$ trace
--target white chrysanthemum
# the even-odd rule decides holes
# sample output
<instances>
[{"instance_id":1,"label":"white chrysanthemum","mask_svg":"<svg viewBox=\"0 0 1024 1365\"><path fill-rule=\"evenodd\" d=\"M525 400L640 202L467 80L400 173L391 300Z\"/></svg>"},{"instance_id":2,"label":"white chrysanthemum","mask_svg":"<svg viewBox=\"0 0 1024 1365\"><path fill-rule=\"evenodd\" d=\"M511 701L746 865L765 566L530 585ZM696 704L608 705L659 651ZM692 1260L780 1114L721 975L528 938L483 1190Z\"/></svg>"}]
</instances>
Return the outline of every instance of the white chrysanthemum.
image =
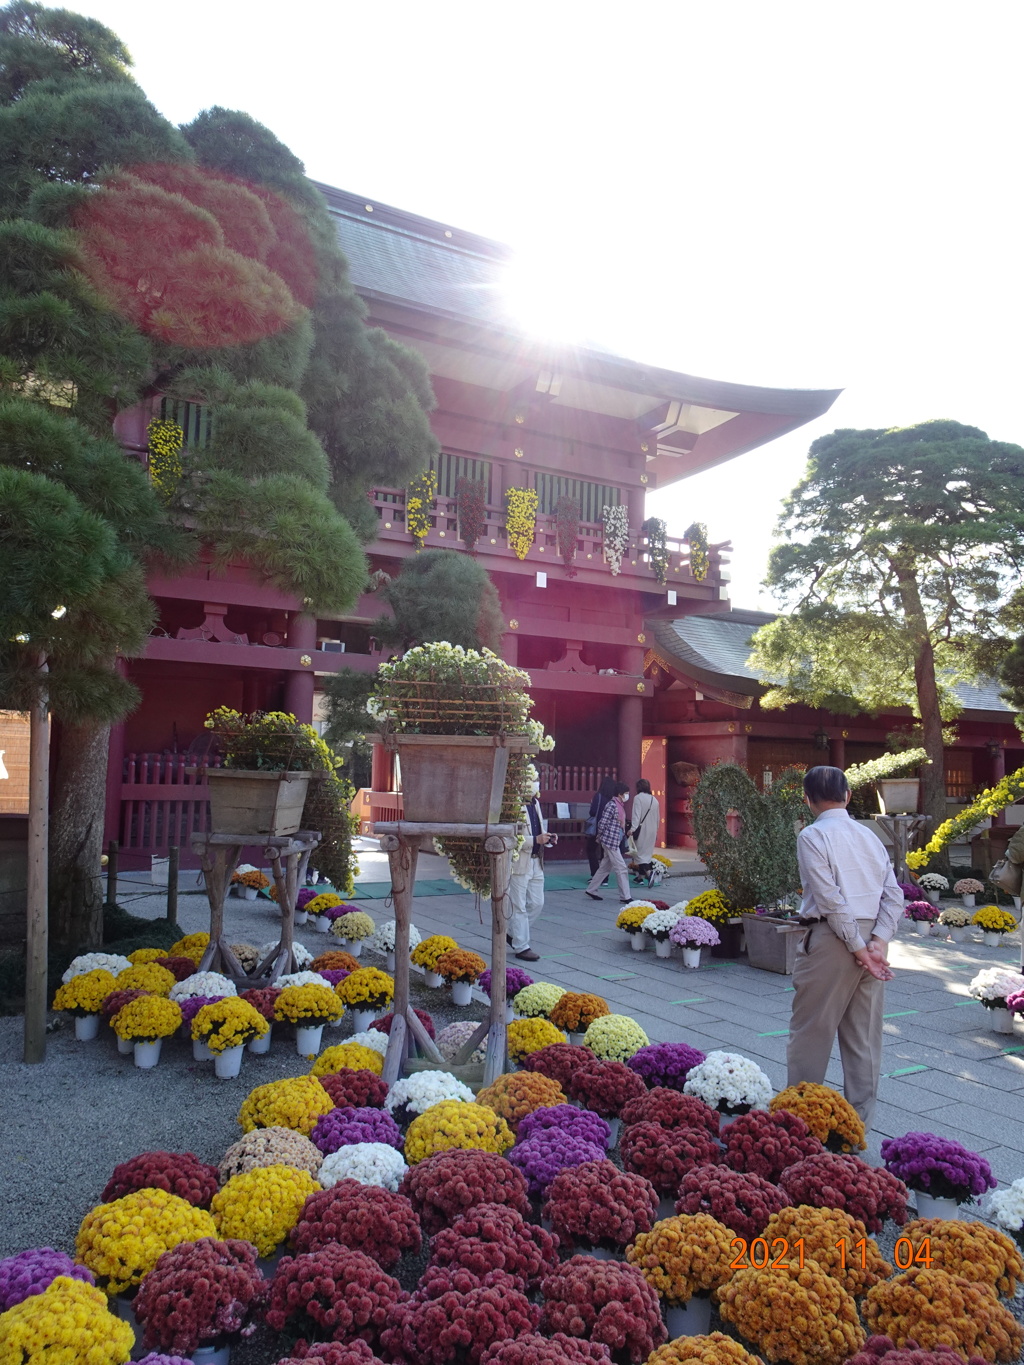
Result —
<instances>
[{"instance_id":1,"label":"white chrysanthemum","mask_svg":"<svg viewBox=\"0 0 1024 1365\"><path fill-rule=\"evenodd\" d=\"M755 1109L765 1109L775 1091L769 1078L761 1068L749 1058L721 1051L712 1051L704 1061L690 1071L683 1088L684 1093L698 1097L715 1109L723 1105L729 1110L736 1110L746 1106Z\"/></svg>"},{"instance_id":2,"label":"white chrysanthemum","mask_svg":"<svg viewBox=\"0 0 1024 1365\"><path fill-rule=\"evenodd\" d=\"M629 902L623 907L623 911L638 908L647 908L652 913L656 911L657 907L649 900L636 899Z\"/></svg>"},{"instance_id":3,"label":"white chrysanthemum","mask_svg":"<svg viewBox=\"0 0 1024 1365\"><path fill-rule=\"evenodd\" d=\"M242 875L249 872L260 871L255 865L244 863L238 865L235 870L238 875Z\"/></svg>"},{"instance_id":4,"label":"white chrysanthemum","mask_svg":"<svg viewBox=\"0 0 1024 1365\"><path fill-rule=\"evenodd\" d=\"M968 987L969 994L974 998L980 1000L1004 1000L1009 996L1024 989L1024 974L1000 967L993 967L981 971L973 978Z\"/></svg>"},{"instance_id":5,"label":"white chrysanthemum","mask_svg":"<svg viewBox=\"0 0 1024 1365\"><path fill-rule=\"evenodd\" d=\"M353 1179L363 1184L377 1186L396 1192L408 1168L400 1152L388 1144L373 1142L346 1145L325 1157L316 1178L323 1188L330 1188L342 1179Z\"/></svg>"},{"instance_id":6,"label":"white chrysanthemum","mask_svg":"<svg viewBox=\"0 0 1024 1365\"><path fill-rule=\"evenodd\" d=\"M933 872L929 872L918 878L918 885L924 889L935 891L943 891L947 890L949 886L949 882L947 878L941 874Z\"/></svg>"},{"instance_id":7,"label":"white chrysanthemum","mask_svg":"<svg viewBox=\"0 0 1024 1365\"><path fill-rule=\"evenodd\" d=\"M448 1100L473 1102L475 1097L471 1089L448 1072L440 1071L424 1071L396 1081L391 1087L385 1101L385 1107L392 1112L404 1105L409 1110L418 1114L438 1103Z\"/></svg>"},{"instance_id":8,"label":"white chrysanthemum","mask_svg":"<svg viewBox=\"0 0 1024 1365\"><path fill-rule=\"evenodd\" d=\"M306 970L283 975L274 983L277 988L284 989L291 986L299 986L308 984L325 986L329 989L333 989L332 983L326 978L315 972Z\"/></svg>"},{"instance_id":9,"label":"white chrysanthemum","mask_svg":"<svg viewBox=\"0 0 1024 1365\"><path fill-rule=\"evenodd\" d=\"M396 922L392 920L378 925L375 930L371 940L371 945L376 951L386 954L393 952L395 948ZM410 923L409 930L409 944L410 950L421 942L422 936L416 927Z\"/></svg>"},{"instance_id":10,"label":"white chrysanthemum","mask_svg":"<svg viewBox=\"0 0 1024 1365\"><path fill-rule=\"evenodd\" d=\"M172 987L169 994L170 999L178 1002L193 996L203 996L216 997L235 996L237 992L235 984L227 977L219 973L208 971L194 973Z\"/></svg>"},{"instance_id":11,"label":"white chrysanthemum","mask_svg":"<svg viewBox=\"0 0 1024 1365\"><path fill-rule=\"evenodd\" d=\"M990 1193L985 1201L984 1212L1000 1228L1012 1234L1019 1233L1024 1225L1024 1178L1018 1178L1007 1189L998 1189Z\"/></svg>"},{"instance_id":12,"label":"white chrysanthemum","mask_svg":"<svg viewBox=\"0 0 1024 1365\"><path fill-rule=\"evenodd\" d=\"M688 900L681 900L671 907L671 912L677 912L681 918L686 913L686 909L689 903Z\"/></svg>"},{"instance_id":13,"label":"white chrysanthemum","mask_svg":"<svg viewBox=\"0 0 1024 1365\"><path fill-rule=\"evenodd\" d=\"M382 1056L386 1054L390 1037L381 1030L370 1029L355 1034L345 1041L360 1045L377 1052Z\"/></svg>"},{"instance_id":14,"label":"white chrysanthemum","mask_svg":"<svg viewBox=\"0 0 1024 1365\"><path fill-rule=\"evenodd\" d=\"M479 1027L479 1021L460 1021L449 1024L436 1035L436 1046L445 1060L451 1063L462 1047ZM485 1060L486 1038L474 1051L470 1059L470 1063L479 1063Z\"/></svg>"},{"instance_id":15,"label":"white chrysanthemum","mask_svg":"<svg viewBox=\"0 0 1024 1365\"><path fill-rule=\"evenodd\" d=\"M292 947L295 961L299 970L305 970L313 960L313 954L301 943L294 941ZM259 950L259 960L263 961L270 952L279 946L279 941L271 941L261 946Z\"/></svg>"},{"instance_id":16,"label":"white chrysanthemum","mask_svg":"<svg viewBox=\"0 0 1024 1365\"><path fill-rule=\"evenodd\" d=\"M657 939L664 939L668 937L670 931L674 926L684 915L685 911L673 909L655 910L645 918L642 924L642 929Z\"/></svg>"},{"instance_id":17,"label":"white chrysanthemum","mask_svg":"<svg viewBox=\"0 0 1024 1365\"><path fill-rule=\"evenodd\" d=\"M106 970L116 977L121 972L131 967L132 963L124 956L99 952L92 952L75 957L61 978L65 984L75 977L93 970Z\"/></svg>"}]
</instances>

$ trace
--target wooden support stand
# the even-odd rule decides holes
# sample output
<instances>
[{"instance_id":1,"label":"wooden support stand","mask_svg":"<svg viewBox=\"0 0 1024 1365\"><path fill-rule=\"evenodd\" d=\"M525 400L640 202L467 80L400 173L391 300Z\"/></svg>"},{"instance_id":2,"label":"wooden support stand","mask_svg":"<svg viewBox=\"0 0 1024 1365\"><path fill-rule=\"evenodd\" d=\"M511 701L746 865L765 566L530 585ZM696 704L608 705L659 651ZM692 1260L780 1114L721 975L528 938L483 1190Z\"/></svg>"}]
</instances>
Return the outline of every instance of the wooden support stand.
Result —
<instances>
[{"instance_id":1,"label":"wooden support stand","mask_svg":"<svg viewBox=\"0 0 1024 1365\"><path fill-rule=\"evenodd\" d=\"M273 837L257 834L197 834L192 836L192 850L200 857L210 908L210 943L197 970L221 972L237 984L247 987L273 984L279 976L298 970L293 947L294 914L298 888L304 880L309 857L321 840L319 831L300 831L291 836ZM271 861L278 894L277 903L282 919L280 940L249 975L245 972L224 936L223 907L232 876L244 847L260 843L264 844L264 856Z\"/></svg>"},{"instance_id":2,"label":"wooden support stand","mask_svg":"<svg viewBox=\"0 0 1024 1365\"><path fill-rule=\"evenodd\" d=\"M907 853L912 849L914 837L925 830L929 823L929 817L922 815L874 815L875 819L888 836L891 843L895 876L898 881L907 881L909 877L906 861Z\"/></svg>"},{"instance_id":3,"label":"wooden support stand","mask_svg":"<svg viewBox=\"0 0 1024 1365\"><path fill-rule=\"evenodd\" d=\"M422 1052L442 1069L448 1066L409 1004L409 931L417 858L421 846L437 837L480 838L491 861L492 916L491 987L489 1018L482 1023L454 1060L454 1065L464 1065L486 1037L487 1042L483 1084L488 1085L507 1069L506 1002L505 986L506 940L511 913L509 894L512 853L520 827L515 824L494 825L429 823L399 821L375 823L373 831L389 858L395 916L395 978L394 1015L382 1077L389 1085L399 1078L408 1055L411 1033Z\"/></svg>"}]
</instances>

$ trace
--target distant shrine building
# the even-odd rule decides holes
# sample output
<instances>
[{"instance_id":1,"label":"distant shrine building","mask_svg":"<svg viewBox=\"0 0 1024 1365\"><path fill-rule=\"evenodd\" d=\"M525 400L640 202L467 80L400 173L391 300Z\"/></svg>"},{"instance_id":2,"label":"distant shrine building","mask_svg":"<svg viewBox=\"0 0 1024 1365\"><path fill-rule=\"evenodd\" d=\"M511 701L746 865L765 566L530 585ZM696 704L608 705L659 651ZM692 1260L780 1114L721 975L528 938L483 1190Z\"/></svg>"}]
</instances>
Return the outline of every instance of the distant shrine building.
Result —
<instances>
[{"instance_id":1,"label":"distant shrine building","mask_svg":"<svg viewBox=\"0 0 1024 1365\"><path fill-rule=\"evenodd\" d=\"M645 494L758 447L828 411L836 391L776 390L712 381L650 367L598 351L545 346L516 330L500 310L500 284L511 253L492 241L321 185L371 324L420 352L428 362L438 402L431 421L442 450L435 464L438 493L424 545L469 553L460 538L457 487L460 477L485 484L484 526L473 551L499 592L505 620L504 656L530 673L536 716L557 741L542 774L542 798L553 817L562 805L565 856L582 856L580 810L604 775L614 774L630 785L647 775L663 807L661 845L691 843L688 788L675 780L673 767L732 759L746 766L760 784L789 763L851 762L878 755L896 718L839 718L801 708L761 715L758 682L745 667L749 635L766 616L729 610L728 542L702 549L682 539L685 526L667 528L661 582L643 526ZM125 663L144 700L114 732L110 751L106 835L119 842L126 865L143 866L205 826L205 785L187 776L189 746L202 737L205 714L222 703L246 711L283 707L307 722L319 717L318 693L328 675L342 668L373 672L382 660L368 629L381 610L380 598L368 593L342 619L310 618L298 600L257 580L243 564L219 573L197 564L182 575L149 580L161 618L143 656ZM960 798L1024 759L1012 719L995 694L971 695L948 771L951 797ZM394 576L417 546L406 525L406 489L380 487L371 494L379 529L367 550L372 568ZM357 807L363 820L393 817L402 810L396 775L382 750ZM534 541L520 558L509 543L504 496L511 487L535 490L538 506ZM134 410L117 423L121 441L144 460L149 411ZM174 415L194 446L208 438L210 414L183 403ZM611 564L601 515L606 505L625 511L620 561ZM560 498L578 510L574 555L555 514ZM704 520L696 505L686 519Z\"/></svg>"}]
</instances>

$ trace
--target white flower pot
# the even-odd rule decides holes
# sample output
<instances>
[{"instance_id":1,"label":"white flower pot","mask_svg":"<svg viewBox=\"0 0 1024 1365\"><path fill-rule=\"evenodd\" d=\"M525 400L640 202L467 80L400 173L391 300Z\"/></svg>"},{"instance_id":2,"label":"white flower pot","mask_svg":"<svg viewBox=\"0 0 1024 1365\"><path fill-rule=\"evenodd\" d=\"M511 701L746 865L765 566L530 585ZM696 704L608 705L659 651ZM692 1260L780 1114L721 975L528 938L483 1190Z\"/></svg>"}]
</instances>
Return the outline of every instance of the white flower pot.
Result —
<instances>
[{"instance_id":1,"label":"white flower pot","mask_svg":"<svg viewBox=\"0 0 1024 1365\"><path fill-rule=\"evenodd\" d=\"M663 1303L663 1314L670 1341L683 1336L695 1336L708 1334L710 1330L711 1312L711 1302L709 1297L693 1297L685 1305L673 1306Z\"/></svg>"},{"instance_id":2,"label":"white flower pot","mask_svg":"<svg viewBox=\"0 0 1024 1365\"><path fill-rule=\"evenodd\" d=\"M93 1040L97 1037L100 1019L100 1014L92 1013L75 1017L75 1036L78 1041L88 1041Z\"/></svg>"},{"instance_id":3,"label":"white flower pot","mask_svg":"<svg viewBox=\"0 0 1024 1365\"><path fill-rule=\"evenodd\" d=\"M961 1216L960 1211L960 1206L954 1199L937 1197L915 1190L914 1195L918 1218L934 1218L952 1220L959 1220Z\"/></svg>"},{"instance_id":4,"label":"white flower pot","mask_svg":"<svg viewBox=\"0 0 1024 1365\"><path fill-rule=\"evenodd\" d=\"M388 974L393 976L395 972L396 962L396 956L394 951L386 953L386 959L385 968Z\"/></svg>"},{"instance_id":5,"label":"white flower pot","mask_svg":"<svg viewBox=\"0 0 1024 1365\"><path fill-rule=\"evenodd\" d=\"M451 992L453 1004L460 1007L472 1004L472 983L465 981L454 981L451 985Z\"/></svg>"},{"instance_id":6,"label":"white flower pot","mask_svg":"<svg viewBox=\"0 0 1024 1365\"><path fill-rule=\"evenodd\" d=\"M353 1033L360 1033L368 1030L373 1022L377 1017L377 1011L370 1009L353 1009L350 1011L353 1027Z\"/></svg>"},{"instance_id":7,"label":"white flower pot","mask_svg":"<svg viewBox=\"0 0 1024 1365\"><path fill-rule=\"evenodd\" d=\"M309 918L308 913L304 910L296 910L295 915L295 921L296 925L303 925L307 924Z\"/></svg>"},{"instance_id":8,"label":"white flower pot","mask_svg":"<svg viewBox=\"0 0 1024 1365\"><path fill-rule=\"evenodd\" d=\"M995 1007L987 1010L991 1018L991 1026L994 1031L1001 1034L1013 1034L1013 1015L1010 1010L1004 1007Z\"/></svg>"},{"instance_id":9,"label":"white flower pot","mask_svg":"<svg viewBox=\"0 0 1024 1365\"><path fill-rule=\"evenodd\" d=\"M207 1061L212 1060L214 1055L206 1043L202 1042L201 1040L193 1039L193 1059L196 1061Z\"/></svg>"},{"instance_id":10,"label":"white flower pot","mask_svg":"<svg viewBox=\"0 0 1024 1365\"><path fill-rule=\"evenodd\" d=\"M926 899L933 905L939 905L941 892L937 890L924 890L923 893Z\"/></svg>"},{"instance_id":11,"label":"white flower pot","mask_svg":"<svg viewBox=\"0 0 1024 1365\"><path fill-rule=\"evenodd\" d=\"M683 959L684 967L694 969L699 968L701 959L701 949L698 947L693 947L683 946Z\"/></svg>"},{"instance_id":12,"label":"white flower pot","mask_svg":"<svg viewBox=\"0 0 1024 1365\"><path fill-rule=\"evenodd\" d=\"M953 942L959 943L964 942L967 937L968 931L968 926L948 926L948 932Z\"/></svg>"},{"instance_id":13,"label":"white flower pot","mask_svg":"<svg viewBox=\"0 0 1024 1365\"><path fill-rule=\"evenodd\" d=\"M314 921L314 928L316 932L326 934L330 932L332 921L321 915L317 915Z\"/></svg>"},{"instance_id":14,"label":"white flower pot","mask_svg":"<svg viewBox=\"0 0 1024 1365\"><path fill-rule=\"evenodd\" d=\"M620 1118L617 1117L613 1118L608 1118L605 1120L609 1125L610 1129L610 1133L608 1141L608 1150L613 1149L618 1143L622 1122Z\"/></svg>"},{"instance_id":15,"label":"white flower pot","mask_svg":"<svg viewBox=\"0 0 1024 1365\"><path fill-rule=\"evenodd\" d=\"M972 893L965 893L960 897L965 908L974 908L976 901L976 895Z\"/></svg>"},{"instance_id":16,"label":"white flower pot","mask_svg":"<svg viewBox=\"0 0 1024 1365\"><path fill-rule=\"evenodd\" d=\"M117 1037L117 1047L119 1055L129 1055L133 1054L135 1045L133 1039L125 1039Z\"/></svg>"},{"instance_id":17,"label":"white flower pot","mask_svg":"<svg viewBox=\"0 0 1024 1365\"><path fill-rule=\"evenodd\" d=\"M983 932L983 941L986 946L997 947L1001 944L1002 936L999 932L985 930Z\"/></svg>"},{"instance_id":18,"label":"white flower pot","mask_svg":"<svg viewBox=\"0 0 1024 1365\"><path fill-rule=\"evenodd\" d=\"M360 959L362 950L363 940L351 940L342 936L339 941L342 949L348 952L352 956Z\"/></svg>"},{"instance_id":19,"label":"white flower pot","mask_svg":"<svg viewBox=\"0 0 1024 1365\"><path fill-rule=\"evenodd\" d=\"M215 1055L215 1074L218 1078L229 1079L238 1077L240 1071L244 1049L244 1045L237 1045Z\"/></svg>"},{"instance_id":20,"label":"white flower pot","mask_svg":"<svg viewBox=\"0 0 1024 1365\"><path fill-rule=\"evenodd\" d=\"M323 1024L312 1027L296 1026L296 1050L299 1056L317 1055L320 1051L323 1029Z\"/></svg>"},{"instance_id":21,"label":"white flower pot","mask_svg":"<svg viewBox=\"0 0 1024 1365\"><path fill-rule=\"evenodd\" d=\"M585 1035L585 1031L578 1032L568 1032L568 1040L571 1045L582 1046Z\"/></svg>"},{"instance_id":22,"label":"white flower pot","mask_svg":"<svg viewBox=\"0 0 1024 1365\"><path fill-rule=\"evenodd\" d=\"M1017 911L1021 911L1022 907L1022 897L1018 895L1014 895L1012 898L1015 907Z\"/></svg>"},{"instance_id":23,"label":"white flower pot","mask_svg":"<svg viewBox=\"0 0 1024 1365\"><path fill-rule=\"evenodd\" d=\"M931 936L931 921L919 920L914 922L914 929L918 935L926 937Z\"/></svg>"},{"instance_id":24,"label":"white flower pot","mask_svg":"<svg viewBox=\"0 0 1024 1365\"><path fill-rule=\"evenodd\" d=\"M655 940L655 952L657 957L662 958L670 958L672 954L673 945L670 939L667 938L663 940Z\"/></svg>"},{"instance_id":25,"label":"white flower pot","mask_svg":"<svg viewBox=\"0 0 1024 1365\"><path fill-rule=\"evenodd\" d=\"M621 1259L621 1255L618 1251L604 1247L593 1246L587 1254L594 1259L616 1261Z\"/></svg>"},{"instance_id":26,"label":"white flower pot","mask_svg":"<svg viewBox=\"0 0 1024 1365\"><path fill-rule=\"evenodd\" d=\"M272 1024L268 1029L267 1033L262 1037L257 1038L255 1037L250 1040L247 1046L249 1052L255 1055L264 1055L270 1052L272 1033Z\"/></svg>"},{"instance_id":27,"label":"white flower pot","mask_svg":"<svg viewBox=\"0 0 1024 1365\"><path fill-rule=\"evenodd\" d=\"M162 1038L152 1041L139 1041L134 1044L134 1058L135 1066L142 1069L149 1069L156 1066L160 1057Z\"/></svg>"},{"instance_id":28,"label":"white flower pot","mask_svg":"<svg viewBox=\"0 0 1024 1365\"><path fill-rule=\"evenodd\" d=\"M515 1017L513 1004L507 1001L505 1011L505 1020L507 1026L512 1023Z\"/></svg>"},{"instance_id":29,"label":"white flower pot","mask_svg":"<svg viewBox=\"0 0 1024 1365\"><path fill-rule=\"evenodd\" d=\"M337 1019L328 1021L327 1026L332 1029L337 1029L341 1027L344 1021L344 1015L343 1015Z\"/></svg>"},{"instance_id":30,"label":"white flower pot","mask_svg":"<svg viewBox=\"0 0 1024 1365\"><path fill-rule=\"evenodd\" d=\"M444 984L442 976L435 972L429 970L425 970L425 985L430 988L440 988Z\"/></svg>"},{"instance_id":31,"label":"white flower pot","mask_svg":"<svg viewBox=\"0 0 1024 1365\"><path fill-rule=\"evenodd\" d=\"M636 932L628 935L632 949L637 952L643 952L645 949L645 935L641 932Z\"/></svg>"},{"instance_id":32,"label":"white flower pot","mask_svg":"<svg viewBox=\"0 0 1024 1365\"><path fill-rule=\"evenodd\" d=\"M258 888L247 886L243 886L242 888L243 898L247 901L256 901L258 894Z\"/></svg>"},{"instance_id":33,"label":"white flower pot","mask_svg":"<svg viewBox=\"0 0 1024 1365\"><path fill-rule=\"evenodd\" d=\"M230 1343L217 1347L211 1346L199 1347L190 1354L194 1365L229 1365L231 1350Z\"/></svg>"}]
</instances>

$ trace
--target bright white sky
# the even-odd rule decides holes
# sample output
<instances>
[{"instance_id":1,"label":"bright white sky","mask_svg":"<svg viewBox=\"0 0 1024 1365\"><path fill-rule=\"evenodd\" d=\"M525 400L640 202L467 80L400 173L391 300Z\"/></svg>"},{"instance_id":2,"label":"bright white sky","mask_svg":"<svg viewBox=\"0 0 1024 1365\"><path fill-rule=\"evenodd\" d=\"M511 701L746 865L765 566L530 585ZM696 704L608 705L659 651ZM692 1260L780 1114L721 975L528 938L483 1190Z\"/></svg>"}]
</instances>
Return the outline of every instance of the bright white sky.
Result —
<instances>
[{"instance_id":1,"label":"bright white sky","mask_svg":"<svg viewBox=\"0 0 1024 1365\"><path fill-rule=\"evenodd\" d=\"M212 103L247 110L292 148L313 178L511 243L534 283L523 298L541 334L581 334L639 360L727 381L846 390L823 421L648 499L677 535L695 518L707 520L712 540L733 539L734 604L771 606L759 589L779 502L800 476L811 438L840 426L886 427L946 416L979 426L995 438L1022 442L1021 70L1024 9L1017 0L811 1L625 0L450 0L435 6L416 0L293 0L286 5L230 0L176 0L172 9L138 0L64 0L113 27L135 56L135 76L164 115L181 123Z\"/></svg>"}]
</instances>

